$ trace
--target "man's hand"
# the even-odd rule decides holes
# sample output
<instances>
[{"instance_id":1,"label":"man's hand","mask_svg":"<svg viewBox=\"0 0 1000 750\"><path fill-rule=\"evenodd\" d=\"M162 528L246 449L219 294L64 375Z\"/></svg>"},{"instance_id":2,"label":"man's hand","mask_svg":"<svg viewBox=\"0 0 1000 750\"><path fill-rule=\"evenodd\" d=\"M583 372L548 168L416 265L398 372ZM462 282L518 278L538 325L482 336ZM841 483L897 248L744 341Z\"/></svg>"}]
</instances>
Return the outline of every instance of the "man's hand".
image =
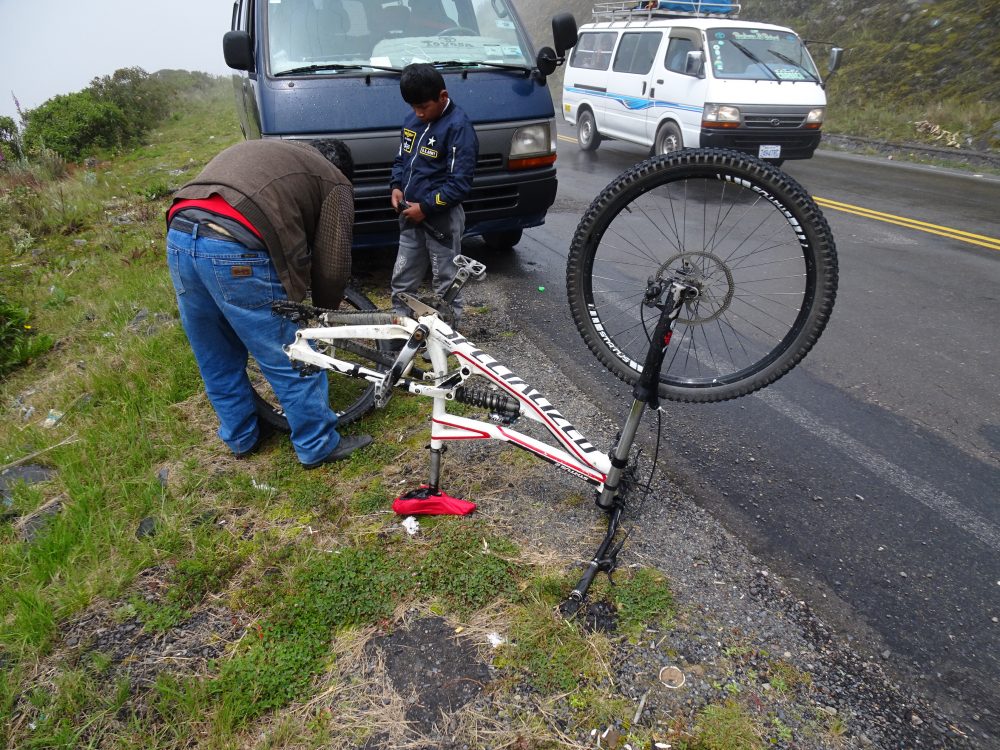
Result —
<instances>
[{"instance_id":1,"label":"man's hand","mask_svg":"<svg viewBox=\"0 0 1000 750\"><path fill-rule=\"evenodd\" d=\"M394 188L391 192L391 203L392 207L395 212L399 213L400 210L399 205L403 200L403 192L398 188Z\"/></svg>"}]
</instances>

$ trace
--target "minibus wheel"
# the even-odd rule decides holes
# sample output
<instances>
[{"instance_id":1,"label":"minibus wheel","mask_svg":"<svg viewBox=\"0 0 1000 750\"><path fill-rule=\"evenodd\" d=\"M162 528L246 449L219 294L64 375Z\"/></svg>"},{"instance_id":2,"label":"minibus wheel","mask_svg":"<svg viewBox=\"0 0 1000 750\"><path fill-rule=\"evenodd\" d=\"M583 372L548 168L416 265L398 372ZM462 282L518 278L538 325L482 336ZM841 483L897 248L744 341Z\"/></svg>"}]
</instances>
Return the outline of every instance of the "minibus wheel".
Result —
<instances>
[{"instance_id":1,"label":"minibus wheel","mask_svg":"<svg viewBox=\"0 0 1000 750\"><path fill-rule=\"evenodd\" d=\"M585 151L592 151L597 149L601 142L602 138L597 128L596 121L592 113L588 108L579 113L577 124L577 129L578 143L580 148Z\"/></svg>"},{"instance_id":2,"label":"minibus wheel","mask_svg":"<svg viewBox=\"0 0 1000 750\"><path fill-rule=\"evenodd\" d=\"M678 150L683 148L683 142L682 135L678 127L673 122L666 122L658 129L654 143L653 155L664 155Z\"/></svg>"}]
</instances>

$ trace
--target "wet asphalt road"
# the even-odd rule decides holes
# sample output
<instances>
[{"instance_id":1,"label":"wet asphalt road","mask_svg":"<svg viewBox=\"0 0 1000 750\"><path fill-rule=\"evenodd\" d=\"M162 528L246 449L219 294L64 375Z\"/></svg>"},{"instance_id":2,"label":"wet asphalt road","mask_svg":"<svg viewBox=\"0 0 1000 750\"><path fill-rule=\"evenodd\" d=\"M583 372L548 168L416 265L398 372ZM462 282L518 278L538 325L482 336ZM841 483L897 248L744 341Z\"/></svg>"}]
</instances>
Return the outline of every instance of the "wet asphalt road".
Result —
<instances>
[{"instance_id":1,"label":"wet asphalt road","mask_svg":"<svg viewBox=\"0 0 1000 750\"><path fill-rule=\"evenodd\" d=\"M717 516L863 654L882 660L902 681L922 691L989 746L1000 745L1000 385L1000 252L950 230L1000 239L1000 180L848 156L820 154L811 161L786 163L785 168L817 198L842 204L842 210L823 208L836 238L840 261L840 287L832 320L818 345L795 371L759 395L715 405L666 405L666 452L659 466ZM515 252L506 256L475 250L514 297L524 332L548 351L578 386L601 403L629 403L628 391L602 369L575 331L565 298L565 257L575 225L592 198L616 175L645 156L637 146L605 142L596 153L580 152L563 124L560 142L560 190L545 226L529 230Z\"/></svg>"}]
</instances>

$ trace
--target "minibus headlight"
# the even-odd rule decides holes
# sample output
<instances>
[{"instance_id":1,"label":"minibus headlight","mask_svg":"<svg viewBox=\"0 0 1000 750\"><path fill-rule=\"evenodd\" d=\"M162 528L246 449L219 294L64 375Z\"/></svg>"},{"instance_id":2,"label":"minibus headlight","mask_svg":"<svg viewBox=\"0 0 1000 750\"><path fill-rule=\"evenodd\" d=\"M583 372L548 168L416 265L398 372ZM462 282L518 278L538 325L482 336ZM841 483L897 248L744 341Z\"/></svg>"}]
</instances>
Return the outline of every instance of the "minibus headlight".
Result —
<instances>
[{"instance_id":1,"label":"minibus headlight","mask_svg":"<svg viewBox=\"0 0 1000 750\"><path fill-rule=\"evenodd\" d=\"M825 108L821 107L810 109L805 119L804 128L815 129L820 128L823 122L825 114Z\"/></svg>"},{"instance_id":2,"label":"minibus headlight","mask_svg":"<svg viewBox=\"0 0 1000 750\"><path fill-rule=\"evenodd\" d=\"M555 162L555 156L554 129L549 122L520 127L514 133L511 140L510 154L508 164L508 169L523 169L549 165Z\"/></svg>"},{"instance_id":3,"label":"minibus headlight","mask_svg":"<svg viewBox=\"0 0 1000 750\"><path fill-rule=\"evenodd\" d=\"M740 111L738 107L730 105L716 104L706 104L703 110L702 127L731 128L739 127L741 119Z\"/></svg>"}]
</instances>

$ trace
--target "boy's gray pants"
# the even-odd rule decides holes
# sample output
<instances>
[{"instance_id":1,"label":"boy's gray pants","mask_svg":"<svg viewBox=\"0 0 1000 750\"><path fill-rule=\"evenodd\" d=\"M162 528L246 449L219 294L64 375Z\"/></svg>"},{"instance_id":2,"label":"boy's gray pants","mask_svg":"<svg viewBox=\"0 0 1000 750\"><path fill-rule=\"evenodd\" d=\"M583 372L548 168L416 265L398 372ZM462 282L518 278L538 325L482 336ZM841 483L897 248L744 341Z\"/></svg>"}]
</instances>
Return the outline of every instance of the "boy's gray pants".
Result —
<instances>
[{"instance_id":1,"label":"boy's gray pants","mask_svg":"<svg viewBox=\"0 0 1000 750\"><path fill-rule=\"evenodd\" d=\"M441 244L419 226L400 218L400 236L398 252L391 279L392 304L394 312L401 315L411 315L412 311L399 298L399 294L404 292L416 296L430 263L432 273L432 287L435 294L444 295L458 272L453 260L461 251L462 235L464 231L465 215L463 206L455 206L446 213L435 214L429 219L435 228L450 235L451 244ZM461 294L452 302L457 322L461 318L462 298Z\"/></svg>"}]
</instances>

